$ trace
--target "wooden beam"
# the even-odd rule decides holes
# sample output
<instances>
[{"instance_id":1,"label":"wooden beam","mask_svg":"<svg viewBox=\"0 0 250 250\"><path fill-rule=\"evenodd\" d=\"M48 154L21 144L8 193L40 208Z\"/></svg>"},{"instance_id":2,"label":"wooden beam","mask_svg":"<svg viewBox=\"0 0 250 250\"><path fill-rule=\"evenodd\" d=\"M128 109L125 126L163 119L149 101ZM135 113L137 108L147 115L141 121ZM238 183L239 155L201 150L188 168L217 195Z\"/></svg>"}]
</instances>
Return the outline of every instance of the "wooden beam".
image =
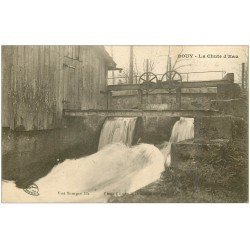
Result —
<instances>
[{"instance_id":1,"label":"wooden beam","mask_svg":"<svg viewBox=\"0 0 250 250\"><path fill-rule=\"evenodd\" d=\"M166 89L170 88L173 89L173 85L172 87L169 83L149 83L145 84L132 84L112 85L108 85L107 88L108 91L115 91L134 90L143 90L162 89ZM213 81L193 82L182 82L181 87L184 88L192 88L211 87L217 87L217 85L222 84L233 84L228 81L222 80L220 81Z\"/></svg>"},{"instance_id":2,"label":"wooden beam","mask_svg":"<svg viewBox=\"0 0 250 250\"><path fill-rule=\"evenodd\" d=\"M172 116L182 116L186 117L205 116L219 116L219 111L209 110L156 110L142 110L134 109L115 110L112 109L108 110L64 110L64 115L67 117L76 117L87 116L93 114L95 114L103 116L113 116L118 117L116 116L125 117L145 116L149 116L154 117L159 115Z\"/></svg>"}]
</instances>

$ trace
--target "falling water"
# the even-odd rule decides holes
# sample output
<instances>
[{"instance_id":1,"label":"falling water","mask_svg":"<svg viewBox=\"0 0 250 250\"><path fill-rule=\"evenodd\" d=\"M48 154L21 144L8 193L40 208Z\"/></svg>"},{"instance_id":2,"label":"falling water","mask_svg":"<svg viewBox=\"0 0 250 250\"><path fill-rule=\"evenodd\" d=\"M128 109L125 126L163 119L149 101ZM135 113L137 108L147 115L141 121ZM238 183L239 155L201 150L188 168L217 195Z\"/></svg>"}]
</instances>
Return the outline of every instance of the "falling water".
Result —
<instances>
[{"instance_id":1,"label":"falling water","mask_svg":"<svg viewBox=\"0 0 250 250\"><path fill-rule=\"evenodd\" d=\"M136 118L114 118L106 120L101 134L98 152L89 156L73 160L67 160L55 166L49 174L35 182L39 190L39 196L33 196L16 187L14 182L2 181L2 200L5 202L107 202L111 195L121 195L125 193L131 193L159 179L161 174L164 170L164 165L169 167L171 159L170 157L171 143L193 138L194 134L193 118L181 118L175 124L172 130L170 141L166 143L161 150L152 145L146 144L142 144L132 147L126 146L132 144L133 133L135 126ZM119 141L124 143L113 143Z\"/></svg>"},{"instance_id":2,"label":"falling water","mask_svg":"<svg viewBox=\"0 0 250 250\"><path fill-rule=\"evenodd\" d=\"M181 117L179 121L176 122L172 130L170 141L171 143L174 142L178 142L183 141L189 139L193 139L194 137L194 118L187 118Z\"/></svg>"},{"instance_id":3,"label":"falling water","mask_svg":"<svg viewBox=\"0 0 250 250\"><path fill-rule=\"evenodd\" d=\"M132 144L135 126L136 124L137 117L110 117L105 120L105 121L104 125L103 125L100 137L99 142L98 150L102 149L105 146L112 143L122 143L126 145L131 146Z\"/></svg>"},{"instance_id":4,"label":"falling water","mask_svg":"<svg viewBox=\"0 0 250 250\"><path fill-rule=\"evenodd\" d=\"M131 193L159 179L161 174L164 170L164 158L159 149L152 145L146 144L141 144L133 147L129 147L123 144L118 143L108 145L96 153L86 157L74 160L67 160L55 166L49 174L36 182L35 183L39 189L39 195L35 196L29 195L21 189L16 188L14 182L2 182L2 200L5 202L106 202L109 198L111 194L118 196L127 193Z\"/></svg>"},{"instance_id":5,"label":"falling water","mask_svg":"<svg viewBox=\"0 0 250 250\"><path fill-rule=\"evenodd\" d=\"M165 142L162 146L161 152L163 153L165 160L165 164L166 166L170 166L171 162L171 147L172 143L177 142L183 141L189 139L193 139L194 137L194 118L187 118L181 117L180 120L175 123L173 128L169 142Z\"/></svg>"}]
</instances>

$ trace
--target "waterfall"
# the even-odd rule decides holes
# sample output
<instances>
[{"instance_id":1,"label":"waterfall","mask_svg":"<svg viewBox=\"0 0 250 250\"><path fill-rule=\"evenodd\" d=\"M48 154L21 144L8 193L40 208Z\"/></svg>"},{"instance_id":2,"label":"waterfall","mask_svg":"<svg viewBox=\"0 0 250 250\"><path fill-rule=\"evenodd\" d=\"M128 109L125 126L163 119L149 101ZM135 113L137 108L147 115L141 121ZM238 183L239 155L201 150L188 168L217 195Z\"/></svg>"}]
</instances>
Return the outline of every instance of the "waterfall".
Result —
<instances>
[{"instance_id":1,"label":"waterfall","mask_svg":"<svg viewBox=\"0 0 250 250\"><path fill-rule=\"evenodd\" d=\"M169 166L171 161L170 154L172 143L194 138L194 129L193 118L181 118L175 124L172 130L170 140L163 145L160 150L155 146L147 144L141 144L131 147L136 120L136 118L110 118L105 121L100 137L99 148L99 152L79 159L67 160L55 166L48 175L35 182L38 188L39 196L34 196L28 194L22 189L17 188L14 182L2 181L2 201L5 202L107 202L111 194L118 196L127 193L131 193L159 179L164 169L164 165Z\"/></svg>"},{"instance_id":2,"label":"waterfall","mask_svg":"<svg viewBox=\"0 0 250 250\"><path fill-rule=\"evenodd\" d=\"M134 133L137 117L108 117L105 121L105 122L102 128L101 133L99 140L99 143L98 150L102 149L105 146L112 143L122 143L126 145L131 146L132 145Z\"/></svg>"},{"instance_id":3,"label":"waterfall","mask_svg":"<svg viewBox=\"0 0 250 250\"><path fill-rule=\"evenodd\" d=\"M171 133L170 142L172 142L170 143L183 141L189 139L193 139L194 137L194 118L187 118L181 117L180 120L175 123Z\"/></svg>"},{"instance_id":4,"label":"waterfall","mask_svg":"<svg viewBox=\"0 0 250 250\"><path fill-rule=\"evenodd\" d=\"M39 190L39 196L28 195L23 189L16 188L14 182L2 181L2 201L5 202L107 202L111 194L117 196L127 193L131 193L159 179L161 174L164 170L164 157L158 148L152 145L146 144L142 144L130 147L120 143L115 143L106 146L96 153L89 156L73 160L67 160L55 166L49 174L35 182Z\"/></svg>"},{"instance_id":5,"label":"waterfall","mask_svg":"<svg viewBox=\"0 0 250 250\"><path fill-rule=\"evenodd\" d=\"M171 162L171 147L172 143L174 143L182 141L189 139L193 139L194 137L194 118L189 118L181 117L180 120L175 123L172 130L171 135L169 142L165 142L165 143L161 145L161 152L163 153L165 160L165 166L170 166Z\"/></svg>"}]
</instances>

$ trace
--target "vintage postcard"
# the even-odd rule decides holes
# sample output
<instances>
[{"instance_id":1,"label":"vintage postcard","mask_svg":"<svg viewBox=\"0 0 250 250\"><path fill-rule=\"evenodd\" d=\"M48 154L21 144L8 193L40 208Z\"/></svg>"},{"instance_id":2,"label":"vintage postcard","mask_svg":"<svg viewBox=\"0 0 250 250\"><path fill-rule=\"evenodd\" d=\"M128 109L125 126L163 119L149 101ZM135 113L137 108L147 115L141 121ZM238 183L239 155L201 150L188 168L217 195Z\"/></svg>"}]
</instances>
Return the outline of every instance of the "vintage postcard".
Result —
<instances>
[{"instance_id":1,"label":"vintage postcard","mask_svg":"<svg viewBox=\"0 0 250 250\"><path fill-rule=\"evenodd\" d=\"M207 202L211 203L224 202L248 203L248 68L248 46L176 46L172 45L158 46L145 46L133 45L129 46L51 45L6 45L1 47L2 77L2 202L27 203L48 202L99 202L132 203Z\"/></svg>"}]
</instances>

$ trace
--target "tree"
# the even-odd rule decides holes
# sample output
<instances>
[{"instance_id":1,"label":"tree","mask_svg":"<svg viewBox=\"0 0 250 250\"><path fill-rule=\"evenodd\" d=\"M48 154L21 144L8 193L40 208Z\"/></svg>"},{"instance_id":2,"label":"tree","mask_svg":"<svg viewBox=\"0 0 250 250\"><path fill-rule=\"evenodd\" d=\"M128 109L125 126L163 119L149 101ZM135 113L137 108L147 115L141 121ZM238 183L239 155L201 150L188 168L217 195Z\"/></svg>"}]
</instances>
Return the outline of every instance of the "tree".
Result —
<instances>
[{"instance_id":1,"label":"tree","mask_svg":"<svg viewBox=\"0 0 250 250\"><path fill-rule=\"evenodd\" d=\"M147 59L143 61L143 68L144 72L153 72L155 68L155 66L154 61L150 60L151 59Z\"/></svg>"}]
</instances>

